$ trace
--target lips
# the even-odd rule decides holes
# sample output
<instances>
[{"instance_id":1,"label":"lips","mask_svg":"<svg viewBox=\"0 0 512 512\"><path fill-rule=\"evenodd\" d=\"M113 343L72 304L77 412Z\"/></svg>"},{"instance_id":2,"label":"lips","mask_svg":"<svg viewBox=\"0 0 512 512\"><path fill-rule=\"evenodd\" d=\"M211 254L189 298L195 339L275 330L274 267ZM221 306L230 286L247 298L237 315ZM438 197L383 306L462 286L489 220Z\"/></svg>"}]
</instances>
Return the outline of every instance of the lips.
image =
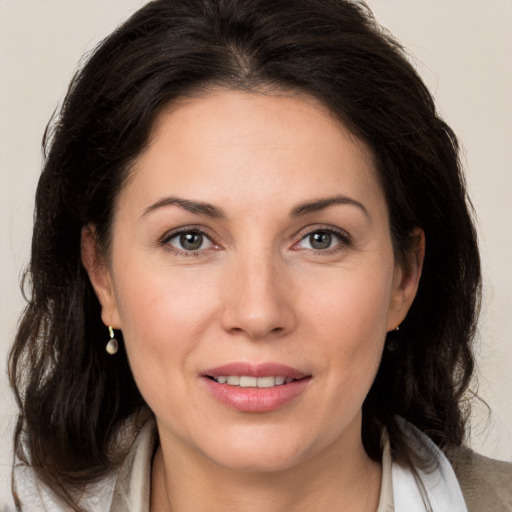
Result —
<instances>
[{"instance_id":1,"label":"lips","mask_svg":"<svg viewBox=\"0 0 512 512\"><path fill-rule=\"evenodd\" d=\"M205 371L204 375L215 378L221 376L232 375L257 377L282 376L286 378L291 378L297 380L301 379L307 376L307 374L300 371L289 366L273 363L269 363L253 364L249 363L235 362L210 369Z\"/></svg>"},{"instance_id":2,"label":"lips","mask_svg":"<svg viewBox=\"0 0 512 512\"><path fill-rule=\"evenodd\" d=\"M268 388L293 382L293 378L281 376L274 376L256 377L245 375L237 376L239 375L231 375L227 376L210 377L215 381L222 384L227 384L232 386L249 387Z\"/></svg>"},{"instance_id":3,"label":"lips","mask_svg":"<svg viewBox=\"0 0 512 512\"><path fill-rule=\"evenodd\" d=\"M233 409L244 412L270 412L280 408L297 398L306 388L310 381L312 376L288 366L274 363L257 364L243 363L232 363L210 369L204 372L201 377L206 389L221 403Z\"/></svg>"}]
</instances>

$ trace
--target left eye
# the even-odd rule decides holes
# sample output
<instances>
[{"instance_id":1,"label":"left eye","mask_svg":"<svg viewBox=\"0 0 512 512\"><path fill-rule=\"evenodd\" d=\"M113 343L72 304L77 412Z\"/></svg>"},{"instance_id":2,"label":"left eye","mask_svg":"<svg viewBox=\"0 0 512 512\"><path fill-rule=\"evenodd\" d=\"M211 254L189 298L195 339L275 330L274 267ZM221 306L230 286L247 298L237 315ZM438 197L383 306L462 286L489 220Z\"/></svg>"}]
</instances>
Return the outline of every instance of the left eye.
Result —
<instances>
[{"instance_id":1,"label":"left eye","mask_svg":"<svg viewBox=\"0 0 512 512\"><path fill-rule=\"evenodd\" d=\"M184 251L196 251L206 249L213 245L212 241L204 234L196 231L185 232L179 233L175 235L168 239L168 243L175 248Z\"/></svg>"},{"instance_id":2,"label":"left eye","mask_svg":"<svg viewBox=\"0 0 512 512\"><path fill-rule=\"evenodd\" d=\"M325 230L320 230L310 233L302 238L299 243L299 247L306 249L320 250L324 250L329 249L339 244L341 240L341 236L331 231Z\"/></svg>"}]
</instances>

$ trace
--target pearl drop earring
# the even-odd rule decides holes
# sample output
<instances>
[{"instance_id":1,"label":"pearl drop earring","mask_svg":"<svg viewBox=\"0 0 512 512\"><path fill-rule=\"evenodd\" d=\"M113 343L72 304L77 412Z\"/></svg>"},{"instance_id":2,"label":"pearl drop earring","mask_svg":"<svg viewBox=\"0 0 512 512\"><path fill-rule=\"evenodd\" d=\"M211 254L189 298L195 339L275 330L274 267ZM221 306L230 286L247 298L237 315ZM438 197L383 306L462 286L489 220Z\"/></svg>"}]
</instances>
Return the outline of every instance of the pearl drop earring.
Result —
<instances>
[{"instance_id":1,"label":"pearl drop earring","mask_svg":"<svg viewBox=\"0 0 512 512\"><path fill-rule=\"evenodd\" d=\"M107 353L111 355L115 355L118 351L118 343L117 339L114 336L114 331L111 325L108 327L109 331L110 339L106 345L106 349Z\"/></svg>"}]
</instances>

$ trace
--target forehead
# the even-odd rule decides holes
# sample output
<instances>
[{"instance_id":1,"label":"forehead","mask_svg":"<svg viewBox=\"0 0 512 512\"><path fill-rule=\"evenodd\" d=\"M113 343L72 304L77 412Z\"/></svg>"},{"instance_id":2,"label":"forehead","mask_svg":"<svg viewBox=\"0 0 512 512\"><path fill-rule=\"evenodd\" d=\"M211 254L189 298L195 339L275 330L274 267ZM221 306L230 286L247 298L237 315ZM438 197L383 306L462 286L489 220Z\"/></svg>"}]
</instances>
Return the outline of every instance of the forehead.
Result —
<instances>
[{"instance_id":1,"label":"forehead","mask_svg":"<svg viewBox=\"0 0 512 512\"><path fill-rule=\"evenodd\" d=\"M382 197L371 153L368 148L315 99L304 95L252 93L221 89L197 97L181 99L162 111L156 120L147 148L134 163L130 178L123 192L131 195L131 203L143 208L143 203L152 200L160 194L183 195L198 200L216 202L228 206L237 198L252 204L278 201L283 204L304 201L309 197L332 196L335 192L355 195L360 199L373 201Z\"/></svg>"}]
</instances>

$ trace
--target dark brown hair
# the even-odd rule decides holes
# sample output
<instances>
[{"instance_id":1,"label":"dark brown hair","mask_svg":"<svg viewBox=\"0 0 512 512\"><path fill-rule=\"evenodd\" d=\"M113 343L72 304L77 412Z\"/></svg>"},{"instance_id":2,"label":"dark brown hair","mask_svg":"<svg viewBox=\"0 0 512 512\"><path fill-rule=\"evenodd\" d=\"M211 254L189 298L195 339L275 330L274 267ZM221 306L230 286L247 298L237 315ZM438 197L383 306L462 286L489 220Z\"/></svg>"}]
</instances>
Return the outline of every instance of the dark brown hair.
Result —
<instances>
[{"instance_id":1,"label":"dark brown hair","mask_svg":"<svg viewBox=\"0 0 512 512\"><path fill-rule=\"evenodd\" d=\"M16 456L21 463L30 464L43 482L70 505L77 490L113 469L124 453L113 442L127 420L147 409L135 385L122 344L117 357L109 357L103 350L108 333L100 318L100 307L80 259L81 227L94 224L101 248L108 251L112 213L133 159L145 148L156 115L172 101L191 92L217 86L243 90L296 91L315 97L372 150L390 212L391 234L397 258L404 262L412 244L412 229L423 228L428 246L418 295L399 332L393 333L400 348L384 353L380 369L363 407L363 441L370 458L381 459L381 430L387 427L395 455L409 461L412 456L395 417L404 416L443 448L459 445L464 437L466 414L462 399L473 371L472 347L480 296L480 266L475 232L453 132L437 115L433 99L396 41L376 24L366 6L347 0L156 0L146 5L102 42L73 79L59 114L55 116L45 135L45 162L37 190L31 261L26 273L27 303L10 356L10 378L20 409L15 438Z\"/></svg>"}]
</instances>

